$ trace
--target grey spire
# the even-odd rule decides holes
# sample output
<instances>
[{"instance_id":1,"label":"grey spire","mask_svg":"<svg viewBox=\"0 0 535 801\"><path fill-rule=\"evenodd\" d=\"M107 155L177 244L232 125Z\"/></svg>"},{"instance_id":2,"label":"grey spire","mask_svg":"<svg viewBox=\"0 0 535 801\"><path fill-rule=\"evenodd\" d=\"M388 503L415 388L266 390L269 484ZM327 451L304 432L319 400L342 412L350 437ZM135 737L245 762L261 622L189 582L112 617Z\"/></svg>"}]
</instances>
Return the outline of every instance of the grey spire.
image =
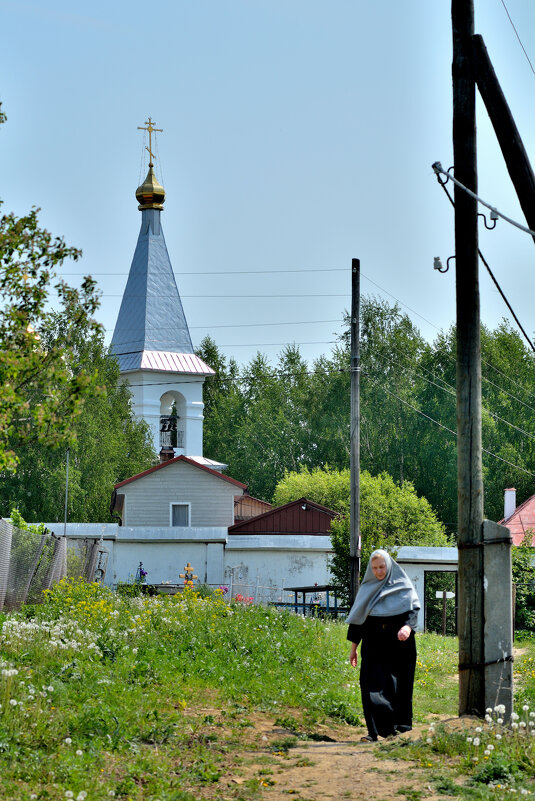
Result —
<instances>
[{"instance_id":1,"label":"grey spire","mask_svg":"<svg viewBox=\"0 0 535 801\"><path fill-rule=\"evenodd\" d=\"M142 210L141 227L111 344L113 353L118 356L121 369L133 369L133 359L124 357L141 356L144 351L189 354L193 354L193 346L173 272L160 222L160 209L146 208Z\"/></svg>"}]
</instances>

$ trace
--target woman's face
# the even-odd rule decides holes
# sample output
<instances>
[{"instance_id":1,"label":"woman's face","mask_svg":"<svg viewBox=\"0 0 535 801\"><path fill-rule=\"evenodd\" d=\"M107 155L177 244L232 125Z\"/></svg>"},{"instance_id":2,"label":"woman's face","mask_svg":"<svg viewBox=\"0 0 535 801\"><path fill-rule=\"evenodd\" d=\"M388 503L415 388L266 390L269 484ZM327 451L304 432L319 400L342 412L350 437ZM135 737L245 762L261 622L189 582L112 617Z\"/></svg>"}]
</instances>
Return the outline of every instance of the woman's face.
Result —
<instances>
[{"instance_id":1,"label":"woman's face","mask_svg":"<svg viewBox=\"0 0 535 801\"><path fill-rule=\"evenodd\" d=\"M378 581L382 581L386 576L387 568L386 563L384 557L380 556L377 556L372 559L371 565L373 574Z\"/></svg>"}]
</instances>

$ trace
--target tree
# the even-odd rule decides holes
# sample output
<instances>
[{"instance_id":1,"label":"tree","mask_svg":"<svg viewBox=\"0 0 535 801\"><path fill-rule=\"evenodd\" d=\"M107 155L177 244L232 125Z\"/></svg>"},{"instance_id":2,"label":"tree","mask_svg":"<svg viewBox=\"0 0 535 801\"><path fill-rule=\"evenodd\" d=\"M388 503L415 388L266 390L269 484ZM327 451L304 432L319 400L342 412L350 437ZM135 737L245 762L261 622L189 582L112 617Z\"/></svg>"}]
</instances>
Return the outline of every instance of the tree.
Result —
<instances>
[{"instance_id":1,"label":"tree","mask_svg":"<svg viewBox=\"0 0 535 801\"><path fill-rule=\"evenodd\" d=\"M98 305L94 280L85 277L80 289L74 289L57 277L56 270L67 258L78 259L81 251L66 246L62 239L39 227L36 208L20 219L11 214L3 214L0 220L0 471L15 471L18 461L18 450L22 445L39 442L54 446L73 441L70 422L80 414L85 398L94 393L95 377L91 372L81 371L73 376L66 363L70 345L68 340L59 347L44 348L40 335L51 316L48 308L52 292L56 292L59 304L74 323L92 332L98 331L100 327L92 317ZM6 120L0 110L0 124Z\"/></svg>"},{"instance_id":2,"label":"tree","mask_svg":"<svg viewBox=\"0 0 535 801\"><path fill-rule=\"evenodd\" d=\"M391 476L384 472L375 477L363 470L360 479L360 509L362 548L362 570L366 567L371 552L377 548L384 548L394 555L401 545L445 546L451 544L442 525L427 500L418 496L410 482L406 481L397 486ZM274 502L277 506L300 497L305 497L339 512L339 517L331 522L331 537L334 553L330 568L337 584L342 588L344 596L349 597L349 532L350 470L329 469L304 469L297 473L287 473L275 490Z\"/></svg>"},{"instance_id":3,"label":"tree","mask_svg":"<svg viewBox=\"0 0 535 801\"><path fill-rule=\"evenodd\" d=\"M114 484L151 466L156 460L147 424L134 418L130 405L131 393L127 384L121 383L118 362L105 348L102 333L76 325L73 331L73 321L64 314L54 313L49 317L42 339L46 349L63 348L69 343L65 363L72 377L82 373L94 375L97 385L91 396L86 398L79 415L69 421L70 451L68 521L101 522L110 520L110 500ZM66 475L66 452L64 448L51 448L47 442L18 444L19 465L15 476L6 476L0 486L0 508L7 510L15 504L26 520L55 522L63 519Z\"/></svg>"}]
</instances>

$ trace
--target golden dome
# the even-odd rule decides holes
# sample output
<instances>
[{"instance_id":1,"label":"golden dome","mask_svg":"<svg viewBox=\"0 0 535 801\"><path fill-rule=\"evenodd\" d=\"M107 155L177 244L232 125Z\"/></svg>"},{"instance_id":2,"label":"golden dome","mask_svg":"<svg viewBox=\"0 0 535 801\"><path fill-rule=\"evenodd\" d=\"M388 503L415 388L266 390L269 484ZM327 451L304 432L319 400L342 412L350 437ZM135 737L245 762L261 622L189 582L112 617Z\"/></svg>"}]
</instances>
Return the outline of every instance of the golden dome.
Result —
<instances>
[{"instance_id":1,"label":"golden dome","mask_svg":"<svg viewBox=\"0 0 535 801\"><path fill-rule=\"evenodd\" d=\"M163 205L165 198L165 190L158 182L154 174L152 162L150 163L148 173L144 182L140 185L136 191L136 197L139 202L139 210L149 209L163 209Z\"/></svg>"}]
</instances>

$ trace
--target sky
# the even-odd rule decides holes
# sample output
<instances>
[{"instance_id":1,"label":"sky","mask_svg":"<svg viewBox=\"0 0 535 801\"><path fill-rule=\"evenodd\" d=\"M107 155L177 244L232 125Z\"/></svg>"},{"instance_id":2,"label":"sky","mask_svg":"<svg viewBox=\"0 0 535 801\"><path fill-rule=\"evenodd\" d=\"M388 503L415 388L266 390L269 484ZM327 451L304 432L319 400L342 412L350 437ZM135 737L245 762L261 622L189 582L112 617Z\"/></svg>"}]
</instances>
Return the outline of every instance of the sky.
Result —
<instances>
[{"instance_id":1,"label":"sky","mask_svg":"<svg viewBox=\"0 0 535 801\"><path fill-rule=\"evenodd\" d=\"M167 190L162 225L194 345L209 333L226 356L246 363L260 350L274 363L285 344L296 343L307 362L330 352L350 303L351 258L361 259L361 292L399 302L429 341L455 321L455 274L432 270L435 255L444 263L454 253L453 212L431 169L432 162L452 165L451 21L449 0L329 0L164 0L151 4L130 0L95 0L89 4L0 0L2 39L2 101L8 120L0 132L0 189L5 211L21 215L38 205L43 226L83 251L81 262L65 264L62 273L75 286L86 273L96 277L102 295L98 318L111 340L141 221L134 192L148 170L142 127L150 115L158 128L156 174ZM530 0L476 0L476 32L482 34L531 161L535 164L535 75L518 39L535 65L535 4ZM500 220L494 232L480 231L480 247L527 332L534 332L535 249L531 237ZM513 219L525 223L484 106L478 101L479 195ZM508 312L483 268L481 274L481 314L484 324L494 328Z\"/></svg>"}]
</instances>

